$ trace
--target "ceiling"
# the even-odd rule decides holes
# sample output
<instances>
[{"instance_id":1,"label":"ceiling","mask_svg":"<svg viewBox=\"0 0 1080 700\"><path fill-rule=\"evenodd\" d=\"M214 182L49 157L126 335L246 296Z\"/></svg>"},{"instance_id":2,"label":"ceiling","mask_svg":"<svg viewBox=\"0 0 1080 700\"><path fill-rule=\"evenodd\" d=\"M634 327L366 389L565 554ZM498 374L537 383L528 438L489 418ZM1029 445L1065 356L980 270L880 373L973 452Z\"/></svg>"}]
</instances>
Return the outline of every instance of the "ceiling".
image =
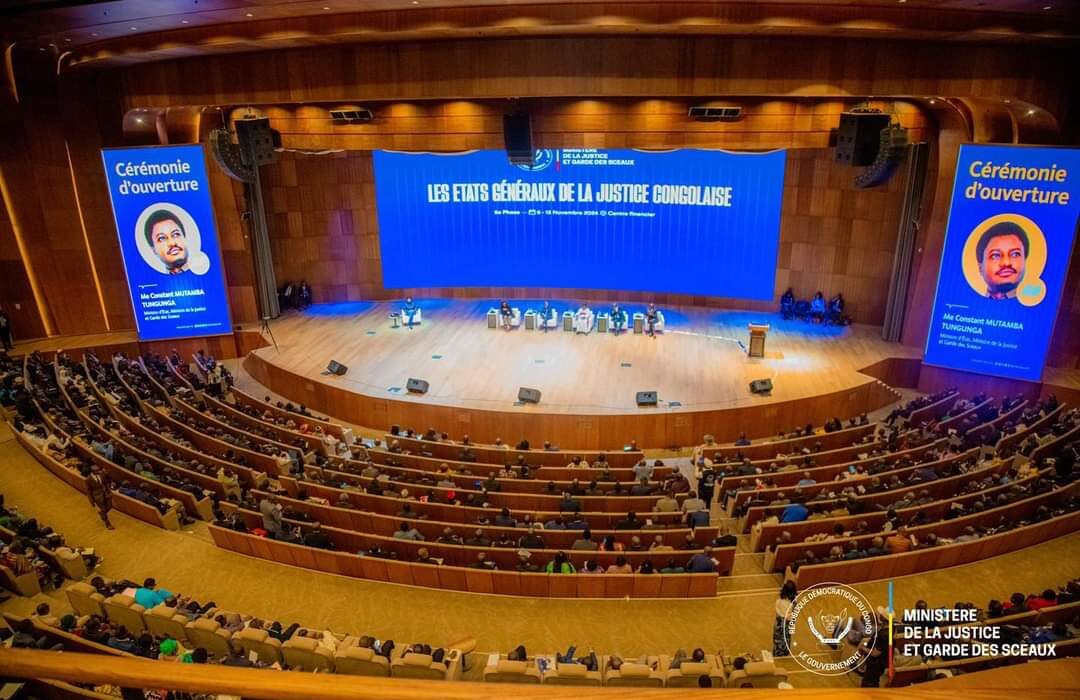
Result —
<instances>
[{"instance_id":1,"label":"ceiling","mask_svg":"<svg viewBox=\"0 0 1080 700\"><path fill-rule=\"evenodd\" d=\"M724 2L652 0L621 0L616 3L585 0L550 2L537 0L0 0L0 40L62 53L72 51L73 64L117 65L180 56L343 42L568 33L672 33L734 35L758 33L958 41L1064 42L1080 38L1080 2L1074 0L731 0Z\"/></svg>"}]
</instances>

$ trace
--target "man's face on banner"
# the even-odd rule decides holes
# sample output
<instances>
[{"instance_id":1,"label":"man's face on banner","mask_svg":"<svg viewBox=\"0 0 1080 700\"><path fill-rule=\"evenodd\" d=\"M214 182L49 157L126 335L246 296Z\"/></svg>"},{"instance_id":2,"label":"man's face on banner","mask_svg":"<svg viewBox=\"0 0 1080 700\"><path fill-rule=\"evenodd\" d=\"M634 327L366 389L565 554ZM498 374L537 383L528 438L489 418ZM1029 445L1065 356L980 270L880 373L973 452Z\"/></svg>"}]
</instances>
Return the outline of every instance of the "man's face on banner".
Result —
<instances>
[{"instance_id":1,"label":"man's face on banner","mask_svg":"<svg viewBox=\"0 0 1080 700\"><path fill-rule=\"evenodd\" d=\"M156 255L170 269L180 268L187 264L188 254L185 235L178 222L172 219L167 219L157 223L152 227L150 239Z\"/></svg>"},{"instance_id":2,"label":"man's face on banner","mask_svg":"<svg viewBox=\"0 0 1080 700\"><path fill-rule=\"evenodd\" d=\"M1006 234L991 238L986 247L983 257L979 262L980 271L988 286L990 295L1007 293L1017 287L1024 274L1025 262L1025 249L1020 237L1014 234Z\"/></svg>"}]
</instances>

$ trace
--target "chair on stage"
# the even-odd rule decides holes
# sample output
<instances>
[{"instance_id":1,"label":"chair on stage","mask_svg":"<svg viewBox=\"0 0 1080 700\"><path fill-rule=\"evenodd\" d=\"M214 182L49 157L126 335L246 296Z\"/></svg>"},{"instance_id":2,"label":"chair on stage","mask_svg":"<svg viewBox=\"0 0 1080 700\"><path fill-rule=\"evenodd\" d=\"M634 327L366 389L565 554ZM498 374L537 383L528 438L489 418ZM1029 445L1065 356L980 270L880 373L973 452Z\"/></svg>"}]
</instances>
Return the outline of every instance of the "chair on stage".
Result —
<instances>
[{"instance_id":1,"label":"chair on stage","mask_svg":"<svg viewBox=\"0 0 1080 700\"><path fill-rule=\"evenodd\" d=\"M413 325L420 325L422 322L422 308L416 307L413 313ZM406 309L401 309L400 314L400 321L401 325L408 326L409 314Z\"/></svg>"},{"instance_id":2,"label":"chair on stage","mask_svg":"<svg viewBox=\"0 0 1080 700\"><path fill-rule=\"evenodd\" d=\"M645 322L645 314L640 312L633 315L633 333L638 334L644 333L646 329ZM654 327L654 331L659 333L664 332L665 326L663 311L657 310L657 319Z\"/></svg>"},{"instance_id":3,"label":"chair on stage","mask_svg":"<svg viewBox=\"0 0 1080 700\"><path fill-rule=\"evenodd\" d=\"M542 317L542 310L538 310L536 313L537 318L536 329L553 330L558 329L559 325L560 314L553 307L549 309L549 314L547 318Z\"/></svg>"},{"instance_id":4,"label":"chair on stage","mask_svg":"<svg viewBox=\"0 0 1080 700\"><path fill-rule=\"evenodd\" d=\"M796 319L805 320L810 314L810 302L807 300L799 300L795 302L794 309L794 315Z\"/></svg>"},{"instance_id":5,"label":"chair on stage","mask_svg":"<svg viewBox=\"0 0 1080 700\"><path fill-rule=\"evenodd\" d=\"M487 313L487 322L488 328L502 328L502 318L499 309L491 307ZM510 326L515 329L521 325L523 316L519 307L511 307L511 311Z\"/></svg>"},{"instance_id":6,"label":"chair on stage","mask_svg":"<svg viewBox=\"0 0 1080 700\"><path fill-rule=\"evenodd\" d=\"M602 329L609 332L616 332L616 317L606 313L601 315L602 317L607 319L607 325ZM619 325L619 332L628 330L629 316L625 310L620 309L619 314L621 322Z\"/></svg>"},{"instance_id":7,"label":"chair on stage","mask_svg":"<svg viewBox=\"0 0 1080 700\"><path fill-rule=\"evenodd\" d=\"M583 308L578 310L574 315L574 331L579 334L587 334L591 332L596 322L596 315L591 309Z\"/></svg>"}]
</instances>

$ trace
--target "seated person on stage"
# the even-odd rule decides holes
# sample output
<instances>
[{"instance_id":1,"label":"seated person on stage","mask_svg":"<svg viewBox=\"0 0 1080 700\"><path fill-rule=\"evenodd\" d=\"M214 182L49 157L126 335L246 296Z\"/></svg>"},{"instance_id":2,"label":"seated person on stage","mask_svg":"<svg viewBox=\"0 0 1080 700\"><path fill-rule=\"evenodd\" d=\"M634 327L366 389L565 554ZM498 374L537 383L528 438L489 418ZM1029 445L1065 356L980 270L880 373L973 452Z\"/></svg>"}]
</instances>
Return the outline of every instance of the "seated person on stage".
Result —
<instances>
[{"instance_id":1,"label":"seated person on stage","mask_svg":"<svg viewBox=\"0 0 1080 700\"><path fill-rule=\"evenodd\" d=\"M552 319L557 319L557 315L555 309L551 306L549 302L545 300L543 307L538 313L539 318L540 328L546 332L549 328L549 324Z\"/></svg>"},{"instance_id":2,"label":"seated person on stage","mask_svg":"<svg viewBox=\"0 0 1080 700\"><path fill-rule=\"evenodd\" d=\"M511 324L513 316L513 311L508 302L504 300L500 303L499 312L500 317L503 329L509 331L511 328Z\"/></svg>"},{"instance_id":3,"label":"seated person on stage","mask_svg":"<svg viewBox=\"0 0 1080 700\"><path fill-rule=\"evenodd\" d=\"M402 311L406 326L411 330L415 322L415 317L419 308L414 302L411 296L405 298L404 307Z\"/></svg>"},{"instance_id":4,"label":"seated person on stage","mask_svg":"<svg viewBox=\"0 0 1080 700\"><path fill-rule=\"evenodd\" d=\"M645 315L645 319L646 332L648 336L655 338L655 327L658 321L658 312L654 304L649 303Z\"/></svg>"},{"instance_id":5,"label":"seated person on stage","mask_svg":"<svg viewBox=\"0 0 1080 700\"><path fill-rule=\"evenodd\" d=\"M815 294L810 306L810 312L811 318L819 322L823 321L824 319L826 308L822 293L820 291Z\"/></svg>"},{"instance_id":6,"label":"seated person on stage","mask_svg":"<svg viewBox=\"0 0 1080 700\"><path fill-rule=\"evenodd\" d=\"M621 333L625 326L625 313L617 302L612 304L610 315L611 317L612 330L617 335Z\"/></svg>"},{"instance_id":7,"label":"seated person on stage","mask_svg":"<svg viewBox=\"0 0 1080 700\"><path fill-rule=\"evenodd\" d=\"M793 292L793 288L789 287L780 299L780 310L783 318L787 320L791 319L795 313L795 300Z\"/></svg>"},{"instance_id":8,"label":"seated person on stage","mask_svg":"<svg viewBox=\"0 0 1080 700\"><path fill-rule=\"evenodd\" d=\"M840 325L844 325L844 317L843 313L845 304L842 294L838 293L829 301L828 308L828 322L833 324Z\"/></svg>"},{"instance_id":9,"label":"seated person on stage","mask_svg":"<svg viewBox=\"0 0 1080 700\"><path fill-rule=\"evenodd\" d=\"M574 325L575 332L580 333L588 333L592 330L593 313L587 304L583 304L578 310L575 316Z\"/></svg>"}]
</instances>

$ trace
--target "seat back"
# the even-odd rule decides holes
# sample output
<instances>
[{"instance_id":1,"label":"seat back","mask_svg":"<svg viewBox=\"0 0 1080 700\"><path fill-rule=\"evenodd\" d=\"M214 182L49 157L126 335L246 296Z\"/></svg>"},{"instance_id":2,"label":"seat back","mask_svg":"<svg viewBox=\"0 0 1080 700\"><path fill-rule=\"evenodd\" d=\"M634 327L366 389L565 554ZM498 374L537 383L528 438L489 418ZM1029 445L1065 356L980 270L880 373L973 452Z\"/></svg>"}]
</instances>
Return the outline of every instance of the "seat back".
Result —
<instances>
[{"instance_id":1,"label":"seat back","mask_svg":"<svg viewBox=\"0 0 1080 700\"><path fill-rule=\"evenodd\" d=\"M292 637L282 645L282 655L286 664L308 671L334 671L334 658L332 653L324 647L318 644L316 640L304 637Z\"/></svg>"},{"instance_id":2,"label":"seat back","mask_svg":"<svg viewBox=\"0 0 1080 700\"><path fill-rule=\"evenodd\" d=\"M369 648L350 646L338 650L334 656L336 672L353 675L376 676L385 677L390 675L390 662L383 656L375 654L373 650Z\"/></svg>"},{"instance_id":3,"label":"seat back","mask_svg":"<svg viewBox=\"0 0 1080 700\"><path fill-rule=\"evenodd\" d=\"M43 559L55 566L62 572L65 577L76 581L80 581L87 576L88 572L85 560L82 556L77 556L73 558L69 558L61 557L56 551L42 546L38 550Z\"/></svg>"},{"instance_id":4,"label":"seat back","mask_svg":"<svg viewBox=\"0 0 1080 700\"><path fill-rule=\"evenodd\" d=\"M186 637L192 646L205 648L210 655L217 658L226 658L231 651L230 639L232 635L228 631L221 629L221 625L212 619L200 618L188 623L185 627Z\"/></svg>"},{"instance_id":5,"label":"seat back","mask_svg":"<svg viewBox=\"0 0 1080 700\"><path fill-rule=\"evenodd\" d=\"M186 640L186 626L188 619L183 615L176 613L175 609L161 604L143 613L143 621L148 631L158 637L168 636L176 640Z\"/></svg>"},{"instance_id":6,"label":"seat back","mask_svg":"<svg viewBox=\"0 0 1080 700\"><path fill-rule=\"evenodd\" d=\"M640 663L623 663L618 671L606 668L607 664L605 659L605 684L612 686L657 687L663 687L665 680L664 675L659 671L654 671L649 665Z\"/></svg>"},{"instance_id":7,"label":"seat back","mask_svg":"<svg viewBox=\"0 0 1080 700\"><path fill-rule=\"evenodd\" d=\"M66 592L69 601L77 616L98 615L105 618L105 612L101 602L105 599L91 585L81 582L76 582L67 587Z\"/></svg>"},{"instance_id":8,"label":"seat back","mask_svg":"<svg viewBox=\"0 0 1080 700\"><path fill-rule=\"evenodd\" d=\"M427 654L408 653L391 663L391 676L398 677L419 678L433 680L448 680L448 667L443 663L433 662L432 657Z\"/></svg>"},{"instance_id":9,"label":"seat back","mask_svg":"<svg viewBox=\"0 0 1080 700\"><path fill-rule=\"evenodd\" d=\"M577 663L564 663L556 662L555 667L543 679L544 684L582 686L602 686L602 677L600 671L588 671L585 665Z\"/></svg>"},{"instance_id":10,"label":"seat back","mask_svg":"<svg viewBox=\"0 0 1080 700\"><path fill-rule=\"evenodd\" d=\"M264 630L248 628L235 633L231 640L232 646L242 648L247 655L253 652L257 655L259 661L272 664L282 661L281 642L271 636Z\"/></svg>"},{"instance_id":11,"label":"seat back","mask_svg":"<svg viewBox=\"0 0 1080 700\"><path fill-rule=\"evenodd\" d=\"M727 686L735 688L743 688L747 687L760 688L776 688L778 683L787 681L787 672L777 668L773 662L752 662L746 664L743 670L732 671L727 680Z\"/></svg>"},{"instance_id":12,"label":"seat back","mask_svg":"<svg viewBox=\"0 0 1080 700\"><path fill-rule=\"evenodd\" d=\"M143 614L143 609L141 605L136 604L131 596L118 594L105 599L102 604L106 616L112 623L124 625L133 636L137 636L146 630Z\"/></svg>"},{"instance_id":13,"label":"seat back","mask_svg":"<svg viewBox=\"0 0 1080 700\"><path fill-rule=\"evenodd\" d=\"M484 669L483 678L484 682L539 684L542 680L541 675L533 660L523 661L500 658L494 666L489 665Z\"/></svg>"},{"instance_id":14,"label":"seat back","mask_svg":"<svg viewBox=\"0 0 1080 700\"><path fill-rule=\"evenodd\" d=\"M726 683L723 671L714 655L707 655L704 662L683 661L678 668L670 668L667 672L665 686L670 687L698 687L699 676L706 675L712 679L713 687L723 687Z\"/></svg>"},{"instance_id":15,"label":"seat back","mask_svg":"<svg viewBox=\"0 0 1080 700\"><path fill-rule=\"evenodd\" d=\"M4 565L0 565L0 583L9 590L23 596L31 597L41 593L40 586L37 575L34 571L20 575L16 575L13 570Z\"/></svg>"}]
</instances>

